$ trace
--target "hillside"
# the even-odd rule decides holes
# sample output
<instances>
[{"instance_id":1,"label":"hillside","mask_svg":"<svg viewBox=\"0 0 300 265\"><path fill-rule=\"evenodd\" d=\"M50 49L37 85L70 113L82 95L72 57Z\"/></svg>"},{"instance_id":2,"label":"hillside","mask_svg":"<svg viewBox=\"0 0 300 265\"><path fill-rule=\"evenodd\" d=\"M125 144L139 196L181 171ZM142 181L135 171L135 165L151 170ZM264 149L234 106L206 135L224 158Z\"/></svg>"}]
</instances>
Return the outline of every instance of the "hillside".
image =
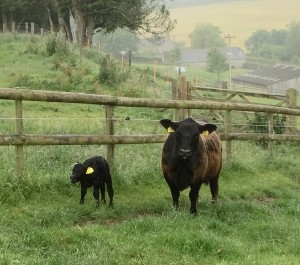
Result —
<instances>
[{"instance_id":1,"label":"hillside","mask_svg":"<svg viewBox=\"0 0 300 265\"><path fill-rule=\"evenodd\" d=\"M194 29L197 24L208 23L218 26L224 35L228 34L235 35L235 39L232 40L232 45L244 48L244 43L252 34L254 32L260 29L270 30L275 29L285 29L287 25L294 21L299 21L300 0L289 0L288 3L278 0L253 0L217 1L210 1L210 4L203 4L209 1L206 1L197 1L198 5L194 6L195 1L188 1L187 3L193 4L193 6L182 7L183 1L175 0L174 3L174 7L170 10L172 18L177 20L177 25L171 36L176 41L184 41L186 46L189 46L189 35Z\"/></svg>"},{"instance_id":2,"label":"hillside","mask_svg":"<svg viewBox=\"0 0 300 265\"><path fill-rule=\"evenodd\" d=\"M300 203L299 199L300 183L300 160L299 143L274 143L273 159L269 157L268 149L249 141L232 141L232 167L228 164L224 152L224 164L221 172L219 202L212 204L209 185L202 185L198 205L199 215L190 215L189 188L181 192L179 209L173 209L171 193L162 175L161 160L162 144L116 144L114 164L111 168L114 191L114 209L102 204L96 209L92 187L88 190L85 203L80 205L80 186L69 182L73 165L95 155L106 155L106 145L36 145L24 147L24 177L15 176L16 159L15 146L0 146L0 232L0 264L38 265L42 264L87 265L99 264L104 265L168 265L172 264L209 265L257 264L261 265L286 264L300 264ZM104 87L94 80L100 70L96 53L84 49L82 55L72 46L62 54L60 48L58 54L48 55L51 39L14 35L0 35L0 86L21 86L31 88L95 93L100 92L119 94L127 89L126 97L136 86L138 96L144 91L143 82L147 83L147 96L164 98L170 88L139 74L138 81L130 80L128 87L123 83L118 87ZM106 135L105 109L102 105L53 102L34 102L23 100L23 125L25 134ZM167 131L160 125L159 120L171 116L173 109L154 109L139 107L114 107L115 135L165 133L167 138ZM0 135L16 134L15 101L0 99Z\"/></svg>"}]
</instances>

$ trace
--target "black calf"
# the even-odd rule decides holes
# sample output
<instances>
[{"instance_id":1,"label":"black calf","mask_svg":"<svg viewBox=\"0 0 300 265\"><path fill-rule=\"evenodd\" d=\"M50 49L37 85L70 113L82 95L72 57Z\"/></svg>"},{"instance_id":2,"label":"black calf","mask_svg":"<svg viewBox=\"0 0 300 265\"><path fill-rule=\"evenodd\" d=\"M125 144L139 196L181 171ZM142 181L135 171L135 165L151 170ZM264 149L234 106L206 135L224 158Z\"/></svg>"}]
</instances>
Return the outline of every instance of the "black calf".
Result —
<instances>
[{"instance_id":1,"label":"black calf","mask_svg":"<svg viewBox=\"0 0 300 265\"><path fill-rule=\"evenodd\" d=\"M97 207L99 207L99 188L101 192L101 201L106 204L105 195L105 183L107 188L108 194L110 199L109 206L113 206L113 197L114 191L112 185L112 181L110 173L109 166L107 162L103 157L99 156L89 158L82 163L75 164L72 170L72 174L70 178L72 183L81 182L81 196L80 203L83 204L84 202L84 198L87 192L88 188L93 186L94 190L93 195L96 200Z\"/></svg>"}]
</instances>

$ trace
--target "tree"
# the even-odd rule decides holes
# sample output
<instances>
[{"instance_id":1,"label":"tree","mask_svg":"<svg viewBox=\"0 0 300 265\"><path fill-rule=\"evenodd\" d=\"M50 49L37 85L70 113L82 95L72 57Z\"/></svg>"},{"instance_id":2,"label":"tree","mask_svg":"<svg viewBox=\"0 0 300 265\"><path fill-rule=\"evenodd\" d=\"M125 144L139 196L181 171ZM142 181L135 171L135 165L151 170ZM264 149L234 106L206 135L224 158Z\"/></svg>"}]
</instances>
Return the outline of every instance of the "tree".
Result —
<instances>
[{"instance_id":1,"label":"tree","mask_svg":"<svg viewBox=\"0 0 300 265\"><path fill-rule=\"evenodd\" d=\"M169 13L164 4L165 0L93 0L49 0L53 3L54 1L59 11L67 7L74 18L76 27L76 41L82 44L91 43L93 34L95 29L107 33L113 32L118 28L126 28L131 31L135 31L141 34L151 34L155 40L161 37L166 33L170 31L174 28L174 21L171 21Z\"/></svg>"},{"instance_id":2,"label":"tree","mask_svg":"<svg viewBox=\"0 0 300 265\"><path fill-rule=\"evenodd\" d=\"M286 60L291 61L295 58L292 57L300 57L300 22L293 22L295 23L291 23L288 27L288 34L285 45L284 50L283 59Z\"/></svg>"},{"instance_id":3,"label":"tree","mask_svg":"<svg viewBox=\"0 0 300 265\"><path fill-rule=\"evenodd\" d=\"M181 53L180 46L176 45L175 48L171 49L168 53L165 53L165 55L169 62L173 63L177 63L180 62L181 57Z\"/></svg>"},{"instance_id":4,"label":"tree","mask_svg":"<svg viewBox=\"0 0 300 265\"><path fill-rule=\"evenodd\" d=\"M210 72L217 73L218 77L218 82L220 79L220 73L225 72L228 68L229 67L226 61L226 58L218 49L214 48L212 49L210 49L207 56L207 70Z\"/></svg>"},{"instance_id":5,"label":"tree","mask_svg":"<svg viewBox=\"0 0 300 265\"><path fill-rule=\"evenodd\" d=\"M3 24L4 22L7 26L7 30L12 30L13 21L18 27L21 23L28 22L32 22L36 23L42 27L45 27L47 24L46 15L46 11L43 5L37 0L0 0L0 14L1 12L0 20Z\"/></svg>"},{"instance_id":6,"label":"tree","mask_svg":"<svg viewBox=\"0 0 300 265\"><path fill-rule=\"evenodd\" d=\"M197 25L193 32L189 35L190 41L191 39L191 47L194 48L198 48L202 49L207 48L214 48L223 47L227 46L224 40L221 36L221 32L219 28L211 24L204 24L200 25Z\"/></svg>"},{"instance_id":7,"label":"tree","mask_svg":"<svg viewBox=\"0 0 300 265\"><path fill-rule=\"evenodd\" d=\"M245 46L248 51L250 55L258 57L271 58L280 58L282 54L283 47L286 42L288 35L288 31L286 30L274 30L270 31L262 30L256 30L245 42Z\"/></svg>"}]
</instances>

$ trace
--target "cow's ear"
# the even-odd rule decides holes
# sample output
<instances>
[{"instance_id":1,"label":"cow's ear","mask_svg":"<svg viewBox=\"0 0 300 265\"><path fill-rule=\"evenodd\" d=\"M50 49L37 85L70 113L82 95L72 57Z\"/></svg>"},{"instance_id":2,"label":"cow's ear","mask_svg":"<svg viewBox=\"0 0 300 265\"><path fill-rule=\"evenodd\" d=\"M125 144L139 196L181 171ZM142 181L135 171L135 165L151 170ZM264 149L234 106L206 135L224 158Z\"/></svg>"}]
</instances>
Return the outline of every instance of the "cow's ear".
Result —
<instances>
[{"instance_id":1,"label":"cow's ear","mask_svg":"<svg viewBox=\"0 0 300 265\"><path fill-rule=\"evenodd\" d=\"M174 130L173 126L173 122L171 120L167 119L164 119L160 120L161 125L166 129L169 129L167 128L172 127Z\"/></svg>"},{"instance_id":2,"label":"cow's ear","mask_svg":"<svg viewBox=\"0 0 300 265\"><path fill-rule=\"evenodd\" d=\"M216 130L217 128L217 126L213 124L208 123L202 126L199 126L199 129L200 133L205 132L203 131L208 131L209 134Z\"/></svg>"}]
</instances>

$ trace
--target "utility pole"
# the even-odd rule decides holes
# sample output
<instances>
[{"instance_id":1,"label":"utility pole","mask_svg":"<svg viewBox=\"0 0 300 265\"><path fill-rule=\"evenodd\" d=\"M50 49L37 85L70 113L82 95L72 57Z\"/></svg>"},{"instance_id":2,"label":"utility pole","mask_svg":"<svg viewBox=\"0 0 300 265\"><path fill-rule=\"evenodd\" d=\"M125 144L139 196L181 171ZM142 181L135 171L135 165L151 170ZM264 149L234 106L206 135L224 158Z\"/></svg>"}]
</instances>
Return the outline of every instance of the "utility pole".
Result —
<instances>
[{"instance_id":1,"label":"utility pole","mask_svg":"<svg viewBox=\"0 0 300 265\"><path fill-rule=\"evenodd\" d=\"M232 35L228 34L224 37L227 39L228 39L229 55L229 89L231 89L231 67L232 69L231 64L231 39L235 38L235 35Z\"/></svg>"}]
</instances>

